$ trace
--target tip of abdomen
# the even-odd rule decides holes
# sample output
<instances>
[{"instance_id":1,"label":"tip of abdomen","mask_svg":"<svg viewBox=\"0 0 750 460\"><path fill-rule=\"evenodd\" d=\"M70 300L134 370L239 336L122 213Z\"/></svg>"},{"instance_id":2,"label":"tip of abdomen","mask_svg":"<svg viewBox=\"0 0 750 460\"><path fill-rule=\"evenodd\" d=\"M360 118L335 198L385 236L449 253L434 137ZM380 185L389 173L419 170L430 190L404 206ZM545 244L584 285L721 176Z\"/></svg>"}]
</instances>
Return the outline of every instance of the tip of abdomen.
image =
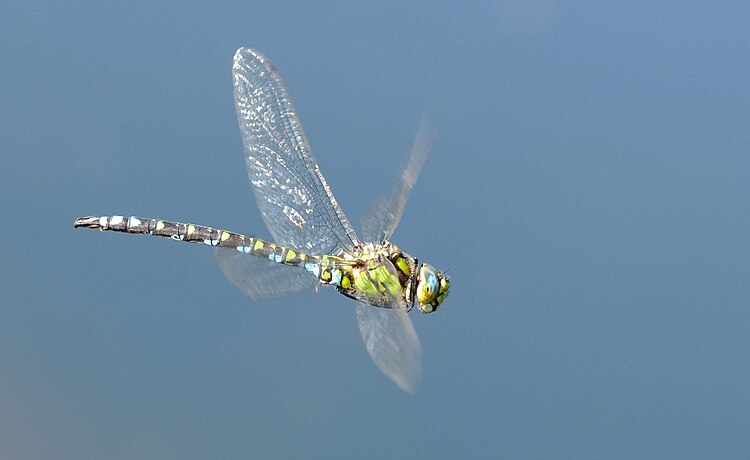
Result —
<instances>
[{"instance_id":1,"label":"tip of abdomen","mask_svg":"<svg viewBox=\"0 0 750 460\"><path fill-rule=\"evenodd\" d=\"M88 216L86 217L81 217L77 218L74 222L74 228L84 227L91 228L101 228L100 221L100 217L94 216Z\"/></svg>"}]
</instances>

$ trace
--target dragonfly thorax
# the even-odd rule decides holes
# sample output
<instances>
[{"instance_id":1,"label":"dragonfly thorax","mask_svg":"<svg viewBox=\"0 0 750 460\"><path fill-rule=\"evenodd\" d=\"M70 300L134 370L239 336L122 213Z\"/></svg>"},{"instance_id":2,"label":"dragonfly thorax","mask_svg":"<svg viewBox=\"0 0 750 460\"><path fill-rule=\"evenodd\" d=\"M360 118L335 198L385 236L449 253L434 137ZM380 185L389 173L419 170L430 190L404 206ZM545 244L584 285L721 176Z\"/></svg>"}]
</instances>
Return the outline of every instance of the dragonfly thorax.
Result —
<instances>
[{"instance_id":1,"label":"dragonfly thorax","mask_svg":"<svg viewBox=\"0 0 750 460\"><path fill-rule=\"evenodd\" d=\"M350 286L337 285L338 291L347 296L379 307L411 309L415 304L419 304L419 310L424 313L431 313L437 310L448 294L450 283L449 277L427 264L419 264L418 260L401 251L395 244L386 241L378 244L369 243L363 244L356 253L340 253L339 257L344 260L349 272L349 276L353 281Z\"/></svg>"},{"instance_id":2,"label":"dragonfly thorax","mask_svg":"<svg viewBox=\"0 0 750 460\"><path fill-rule=\"evenodd\" d=\"M416 278L418 273L418 263L416 259L403 252L395 245L386 241L378 244L368 243L360 245L356 251L348 252L341 251L337 256L342 268L346 273L345 277L353 282L345 284L335 283L339 292L351 298L379 307L410 310L413 306L415 301Z\"/></svg>"}]
</instances>

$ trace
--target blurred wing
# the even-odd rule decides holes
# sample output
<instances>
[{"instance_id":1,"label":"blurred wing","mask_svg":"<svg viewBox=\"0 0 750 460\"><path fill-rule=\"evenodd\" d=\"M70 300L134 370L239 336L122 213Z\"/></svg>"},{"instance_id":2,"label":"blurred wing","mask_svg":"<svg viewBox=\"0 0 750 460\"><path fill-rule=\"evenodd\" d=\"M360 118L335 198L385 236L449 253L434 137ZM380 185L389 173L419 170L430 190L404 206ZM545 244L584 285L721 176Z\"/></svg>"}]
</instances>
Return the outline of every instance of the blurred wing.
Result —
<instances>
[{"instance_id":1,"label":"blurred wing","mask_svg":"<svg viewBox=\"0 0 750 460\"><path fill-rule=\"evenodd\" d=\"M298 117L280 76L275 68L263 55L246 48L241 48L234 54L233 77L235 105L244 148L247 169L261 214L276 243L315 255L336 254L340 248L350 252L359 242L354 230L344 213L337 203L316 162Z\"/></svg>"},{"instance_id":2,"label":"blurred wing","mask_svg":"<svg viewBox=\"0 0 750 460\"><path fill-rule=\"evenodd\" d=\"M362 234L365 241L370 242L381 242L390 238L396 230L406 205L411 190L415 184L422 168L431 149L437 134L428 117L423 115L418 129L407 165L390 192L379 200L363 219L362 224Z\"/></svg>"},{"instance_id":3,"label":"blurred wing","mask_svg":"<svg viewBox=\"0 0 750 460\"><path fill-rule=\"evenodd\" d=\"M422 371L422 358L421 347L418 336L406 311L401 309L377 308L358 301L356 308L356 312L361 335L370 356L376 365L382 372L402 389L409 393L414 393L421 377Z\"/></svg>"},{"instance_id":4,"label":"blurred wing","mask_svg":"<svg viewBox=\"0 0 750 460\"><path fill-rule=\"evenodd\" d=\"M244 294L256 300L275 297L306 290L313 290L319 286L318 279L310 273L301 269L276 263L267 259L242 253L230 248L217 248L216 255L220 268L233 284Z\"/></svg>"}]
</instances>

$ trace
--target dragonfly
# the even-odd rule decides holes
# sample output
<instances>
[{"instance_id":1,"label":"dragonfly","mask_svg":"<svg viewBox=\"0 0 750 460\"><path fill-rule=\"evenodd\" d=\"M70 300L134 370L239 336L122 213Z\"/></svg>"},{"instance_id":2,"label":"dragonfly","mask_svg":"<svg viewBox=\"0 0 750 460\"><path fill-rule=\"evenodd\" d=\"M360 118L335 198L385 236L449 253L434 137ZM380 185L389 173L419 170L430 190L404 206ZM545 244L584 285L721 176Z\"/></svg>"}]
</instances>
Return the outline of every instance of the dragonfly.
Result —
<instances>
[{"instance_id":1,"label":"dragonfly","mask_svg":"<svg viewBox=\"0 0 750 460\"><path fill-rule=\"evenodd\" d=\"M284 83L275 66L262 54L249 48L240 48L234 55L232 71L235 107L243 144L246 168L261 216L272 236L272 241L207 226L144 217L113 215L79 217L73 227L157 236L215 247L219 266L228 279L245 294L257 300L328 286L356 302L357 323L368 353L377 367L401 389L413 393L422 376L422 346L408 314L415 305L423 313L434 313L447 297L450 285L449 276L403 251L389 240L395 231L403 214L407 200L437 135L428 119L423 116L407 163L391 188L362 220L360 239L336 200L315 158Z\"/></svg>"}]
</instances>

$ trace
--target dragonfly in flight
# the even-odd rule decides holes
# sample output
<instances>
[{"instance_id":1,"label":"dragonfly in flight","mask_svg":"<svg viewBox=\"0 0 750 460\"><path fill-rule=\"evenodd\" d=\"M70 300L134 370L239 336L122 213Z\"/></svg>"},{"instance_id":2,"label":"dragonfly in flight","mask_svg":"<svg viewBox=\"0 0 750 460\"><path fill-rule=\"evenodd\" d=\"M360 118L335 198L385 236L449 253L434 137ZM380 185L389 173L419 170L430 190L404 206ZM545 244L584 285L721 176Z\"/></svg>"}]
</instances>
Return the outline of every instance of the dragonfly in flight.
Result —
<instances>
[{"instance_id":1,"label":"dragonfly in flight","mask_svg":"<svg viewBox=\"0 0 750 460\"><path fill-rule=\"evenodd\" d=\"M317 163L284 84L277 70L265 56L251 49L241 48L235 53L232 71L236 112L243 142L246 167L259 210L273 240L267 240L206 226L143 217L111 215L82 217L75 220L74 227L157 236L216 247L217 258L222 271L243 293L257 300L305 290L317 290L320 285L332 285L342 294L355 300L359 329L369 355L380 370L405 391L413 393L421 376L421 345L408 314L415 305L423 314L436 311L448 295L451 280L446 274L406 253L389 241L401 218L409 195L434 141L435 133L428 120L423 117L407 164L392 188L363 219L361 240L338 204Z\"/></svg>"}]
</instances>

